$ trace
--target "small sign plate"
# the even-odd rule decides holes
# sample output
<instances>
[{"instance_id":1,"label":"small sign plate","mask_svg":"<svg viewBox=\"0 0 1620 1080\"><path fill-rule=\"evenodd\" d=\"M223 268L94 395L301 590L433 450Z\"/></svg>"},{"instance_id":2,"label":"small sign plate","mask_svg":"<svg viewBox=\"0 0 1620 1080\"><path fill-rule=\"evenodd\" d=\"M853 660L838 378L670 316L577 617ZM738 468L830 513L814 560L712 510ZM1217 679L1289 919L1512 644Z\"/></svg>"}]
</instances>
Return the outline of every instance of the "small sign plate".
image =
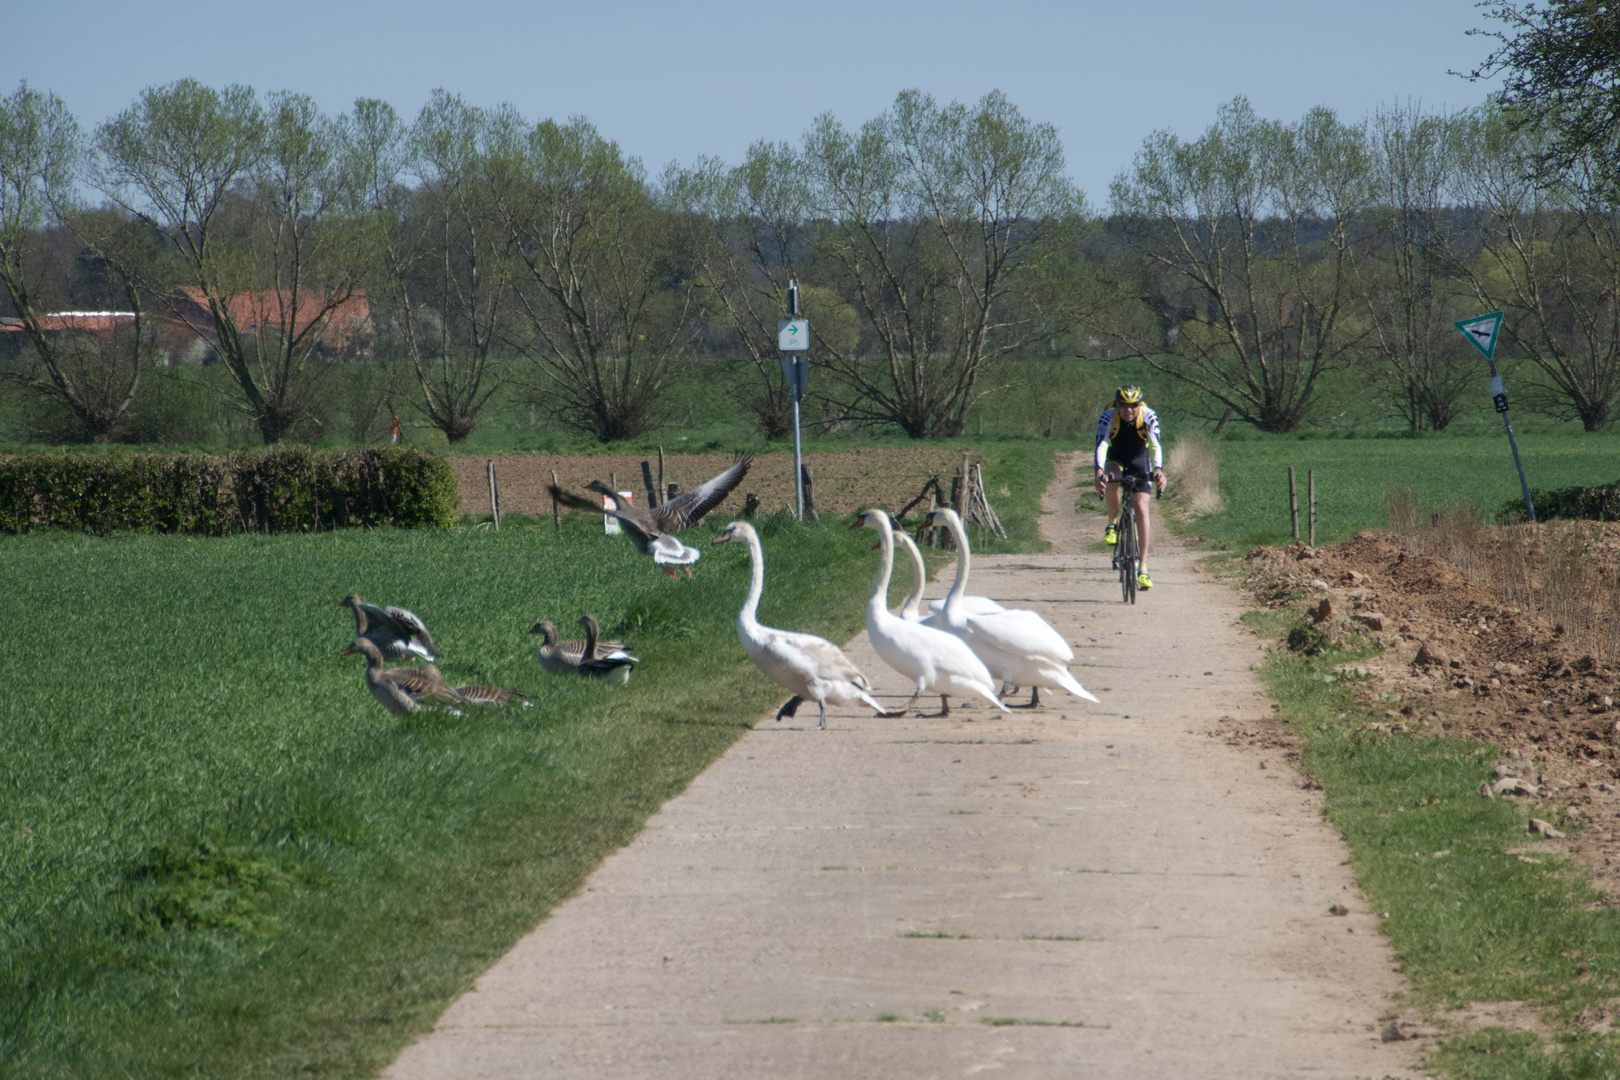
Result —
<instances>
[{"instance_id":1,"label":"small sign plate","mask_svg":"<svg viewBox=\"0 0 1620 1080\"><path fill-rule=\"evenodd\" d=\"M1492 359L1504 313L1499 311L1472 319L1455 322L1455 326L1481 353L1488 360Z\"/></svg>"},{"instance_id":2,"label":"small sign plate","mask_svg":"<svg viewBox=\"0 0 1620 1080\"><path fill-rule=\"evenodd\" d=\"M790 319L779 321L778 347L780 351L789 352L807 351L810 346L810 337L807 319Z\"/></svg>"}]
</instances>

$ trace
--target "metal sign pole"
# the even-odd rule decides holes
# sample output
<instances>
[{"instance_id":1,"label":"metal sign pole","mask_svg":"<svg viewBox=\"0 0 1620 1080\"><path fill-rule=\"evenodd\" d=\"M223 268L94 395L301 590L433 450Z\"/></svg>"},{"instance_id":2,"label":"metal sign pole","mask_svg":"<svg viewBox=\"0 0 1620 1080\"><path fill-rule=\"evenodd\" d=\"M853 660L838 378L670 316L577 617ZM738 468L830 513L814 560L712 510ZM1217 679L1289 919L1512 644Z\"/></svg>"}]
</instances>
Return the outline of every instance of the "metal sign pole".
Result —
<instances>
[{"instance_id":1,"label":"metal sign pole","mask_svg":"<svg viewBox=\"0 0 1620 1080\"><path fill-rule=\"evenodd\" d=\"M794 475L796 498L796 518L802 521L804 516L804 500L801 425L801 403L807 374L808 360L806 355L809 345L808 321L799 317L798 292L796 281L790 280L787 289L788 319L779 321L779 348L784 376L790 393L792 404L794 448Z\"/></svg>"},{"instance_id":2,"label":"metal sign pole","mask_svg":"<svg viewBox=\"0 0 1620 1080\"><path fill-rule=\"evenodd\" d=\"M1494 363L1494 350L1499 334L1503 313L1499 311L1453 324L1485 357L1489 366L1494 407L1502 418L1520 482L1528 520L1533 523L1537 520L1509 415L1509 410L1503 383Z\"/></svg>"}]
</instances>

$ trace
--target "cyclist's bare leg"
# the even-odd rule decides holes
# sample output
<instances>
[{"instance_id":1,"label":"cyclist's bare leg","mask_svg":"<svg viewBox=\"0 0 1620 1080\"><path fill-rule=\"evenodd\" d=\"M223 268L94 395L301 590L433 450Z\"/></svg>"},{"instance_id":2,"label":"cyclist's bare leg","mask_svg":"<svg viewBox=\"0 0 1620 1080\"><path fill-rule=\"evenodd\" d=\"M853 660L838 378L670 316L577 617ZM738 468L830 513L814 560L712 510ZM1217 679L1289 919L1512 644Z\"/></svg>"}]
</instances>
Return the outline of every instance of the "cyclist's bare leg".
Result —
<instances>
[{"instance_id":1,"label":"cyclist's bare leg","mask_svg":"<svg viewBox=\"0 0 1620 1080\"><path fill-rule=\"evenodd\" d=\"M1108 520L1116 523L1120 514L1120 504L1121 500L1119 483L1115 482L1106 484L1106 505Z\"/></svg>"},{"instance_id":2,"label":"cyclist's bare leg","mask_svg":"<svg viewBox=\"0 0 1620 1080\"><path fill-rule=\"evenodd\" d=\"M1149 516L1150 495L1146 492L1133 493L1133 498L1136 510L1137 528L1139 539L1140 565L1145 567L1147 563L1150 531Z\"/></svg>"}]
</instances>

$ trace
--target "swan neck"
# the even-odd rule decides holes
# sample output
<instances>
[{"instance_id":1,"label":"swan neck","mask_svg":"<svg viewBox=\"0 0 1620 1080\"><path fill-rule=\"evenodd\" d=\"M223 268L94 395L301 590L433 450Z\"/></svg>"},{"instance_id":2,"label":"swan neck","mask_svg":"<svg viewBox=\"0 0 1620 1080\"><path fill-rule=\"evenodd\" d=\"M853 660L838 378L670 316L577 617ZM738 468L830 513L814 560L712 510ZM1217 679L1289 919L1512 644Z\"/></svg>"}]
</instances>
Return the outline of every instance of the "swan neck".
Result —
<instances>
[{"instance_id":1,"label":"swan neck","mask_svg":"<svg viewBox=\"0 0 1620 1080\"><path fill-rule=\"evenodd\" d=\"M879 522L877 527L881 550L880 566L874 581L874 591L869 604L887 611L887 596L892 574L894 551L894 541L891 529L886 522Z\"/></svg>"},{"instance_id":2,"label":"swan neck","mask_svg":"<svg viewBox=\"0 0 1620 1080\"><path fill-rule=\"evenodd\" d=\"M751 568L749 589L739 616L739 623L746 625L757 624L757 608L762 595L765 569L762 545L756 534L749 532L746 536Z\"/></svg>"},{"instance_id":3,"label":"swan neck","mask_svg":"<svg viewBox=\"0 0 1620 1080\"><path fill-rule=\"evenodd\" d=\"M906 544L905 548L913 570L913 585L903 605L902 612L907 618L920 616L922 599L926 584L926 569L919 551L911 544Z\"/></svg>"},{"instance_id":4,"label":"swan neck","mask_svg":"<svg viewBox=\"0 0 1620 1080\"><path fill-rule=\"evenodd\" d=\"M971 563L971 555L965 530L955 518L946 519L957 543L958 555L954 581L947 599L947 604L956 605L966 593Z\"/></svg>"}]
</instances>

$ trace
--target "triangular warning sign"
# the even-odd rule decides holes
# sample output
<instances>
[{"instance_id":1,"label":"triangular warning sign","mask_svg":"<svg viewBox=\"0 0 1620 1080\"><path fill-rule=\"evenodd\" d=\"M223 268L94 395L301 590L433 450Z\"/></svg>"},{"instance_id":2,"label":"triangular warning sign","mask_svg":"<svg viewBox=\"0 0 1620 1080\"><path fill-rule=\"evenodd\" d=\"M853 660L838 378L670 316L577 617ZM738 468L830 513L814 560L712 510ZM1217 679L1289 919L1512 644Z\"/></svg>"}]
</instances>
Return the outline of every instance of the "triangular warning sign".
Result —
<instances>
[{"instance_id":1,"label":"triangular warning sign","mask_svg":"<svg viewBox=\"0 0 1620 1080\"><path fill-rule=\"evenodd\" d=\"M1498 311L1490 314L1463 321L1458 321L1454 325L1482 354L1488 360L1492 359L1504 313Z\"/></svg>"}]
</instances>

